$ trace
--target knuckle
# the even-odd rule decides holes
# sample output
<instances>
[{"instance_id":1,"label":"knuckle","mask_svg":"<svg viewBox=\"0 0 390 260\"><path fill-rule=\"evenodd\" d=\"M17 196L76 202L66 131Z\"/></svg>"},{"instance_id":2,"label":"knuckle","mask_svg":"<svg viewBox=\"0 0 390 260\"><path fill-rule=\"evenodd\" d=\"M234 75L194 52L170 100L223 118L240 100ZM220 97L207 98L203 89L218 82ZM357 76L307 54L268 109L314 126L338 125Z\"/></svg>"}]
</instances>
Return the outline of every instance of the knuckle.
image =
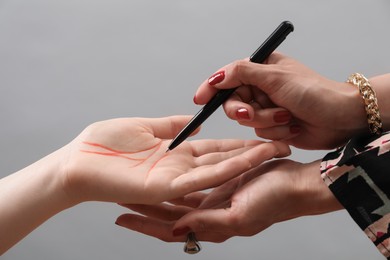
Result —
<instances>
[{"instance_id":1,"label":"knuckle","mask_svg":"<svg viewBox=\"0 0 390 260\"><path fill-rule=\"evenodd\" d=\"M244 71L245 71L248 66L248 62L243 60L240 60L233 62L232 67L232 74L237 77L238 77L242 76Z\"/></svg>"}]
</instances>

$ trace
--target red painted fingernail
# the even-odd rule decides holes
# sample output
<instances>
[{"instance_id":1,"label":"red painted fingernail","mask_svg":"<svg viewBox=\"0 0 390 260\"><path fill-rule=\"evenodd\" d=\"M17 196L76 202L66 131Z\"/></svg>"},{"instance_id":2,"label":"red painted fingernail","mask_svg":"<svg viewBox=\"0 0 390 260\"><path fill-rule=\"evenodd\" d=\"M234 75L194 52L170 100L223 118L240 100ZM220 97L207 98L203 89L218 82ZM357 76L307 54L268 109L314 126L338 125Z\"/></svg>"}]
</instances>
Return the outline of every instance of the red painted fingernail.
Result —
<instances>
[{"instance_id":1,"label":"red painted fingernail","mask_svg":"<svg viewBox=\"0 0 390 260\"><path fill-rule=\"evenodd\" d=\"M294 134L298 134L301 130L301 127L297 125L294 125L290 126L290 133Z\"/></svg>"},{"instance_id":2,"label":"red painted fingernail","mask_svg":"<svg viewBox=\"0 0 390 260\"><path fill-rule=\"evenodd\" d=\"M192 231L191 230L188 226L184 226L186 227L178 228L174 229L172 232L173 236L179 236L184 235Z\"/></svg>"},{"instance_id":3,"label":"red painted fingernail","mask_svg":"<svg viewBox=\"0 0 390 260\"><path fill-rule=\"evenodd\" d=\"M196 94L193 98L193 102L198 105L197 101L196 100Z\"/></svg>"},{"instance_id":4,"label":"red painted fingernail","mask_svg":"<svg viewBox=\"0 0 390 260\"><path fill-rule=\"evenodd\" d=\"M241 108L236 111L236 115L238 119L244 119L246 120L250 119L249 113L247 109L245 108Z\"/></svg>"},{"instance_id":5,"label":"red painted fingernail","mask_svg":"<svg viewBox=\"0 0 390 260\"><path fill-rule=\"evenodd\" d=\"M292 117L290 113L291 112L285 111L279 111L275 113L273 118L276 123L285 123L290 121Z\"/></svg>"},{"instance_id":6,"label":"red painted fingernail","mask_svg":"<svg viewBox=\"0 0 390 260\"><path fill-rule=\"evenodd\" d=\"M214 74L208 79L208 83L212 86L217 84L224 80L225 76L225 72L224 71L220 71Z\"/></svg>"}]
</instances>

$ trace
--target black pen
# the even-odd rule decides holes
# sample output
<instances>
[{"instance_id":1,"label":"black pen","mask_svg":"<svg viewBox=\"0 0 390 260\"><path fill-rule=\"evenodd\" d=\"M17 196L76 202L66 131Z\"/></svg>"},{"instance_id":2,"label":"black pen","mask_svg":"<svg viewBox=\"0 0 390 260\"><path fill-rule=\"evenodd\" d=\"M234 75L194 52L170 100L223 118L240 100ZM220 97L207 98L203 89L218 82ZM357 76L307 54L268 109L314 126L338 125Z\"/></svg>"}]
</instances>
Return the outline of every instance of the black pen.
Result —
<instances>
[{"instance_id":1,"label":"black pen","mask_svg":"<svg viewBox=\"0 0 390 260\"><path fill-rule=\"evenodd\" d=\"M229 97L237 88L230 89L226 89L218 91L216 95L197 113L181 131L172 141L169 146L167 151L172 150L185 140L194 131L222 104L226 101ZM256 63L263 63L267 58L284 40L288 34L294 30L294 27L292 23L288 21L284 21L274 31L250 57L250 61Z\"/></svg>"}]
</instances>

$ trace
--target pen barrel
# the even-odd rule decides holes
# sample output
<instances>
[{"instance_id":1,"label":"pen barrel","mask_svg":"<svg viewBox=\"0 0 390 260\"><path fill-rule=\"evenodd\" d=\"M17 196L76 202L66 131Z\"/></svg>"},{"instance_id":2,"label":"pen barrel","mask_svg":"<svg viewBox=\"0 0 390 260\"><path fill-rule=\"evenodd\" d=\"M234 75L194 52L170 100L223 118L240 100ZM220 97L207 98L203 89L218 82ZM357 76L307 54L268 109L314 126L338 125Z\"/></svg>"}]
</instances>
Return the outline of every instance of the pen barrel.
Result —
<instances>
[{"instance_id":1,"label":"pen barrel","mask_svg":"<svg viewBox=\"0 0 390 260\"><path fill-rule=\"evenodd\" d=\"M167 150L171 150L173 149L187 138L194 131L222 104L226 101L229 97L237 88L219 90L209 102L194 116L182 130L172 141ZM268 38L263 43L250 57L250 61L256 63L263 63L267 58L284 40L288 34L294 30L292 23L288 21L285 21L280 24Z\"/></svg>"},{"instance_id":2,"label":"pen barrel","mask_svg":"<svg viewBox=\"0 0 390 260\"><path fill-rule=\"evenodd\" d=\"M191 133L203 123L221 104L224 101L237 89L235 88L231 89L226 89L218 91L218 93L200 110L198 112L187 124L170 144L169 147L170 150L174 149L178 145L184 141L187 137L191 135Z\"/></svg>"},{"instance_id":3,"label":"pen barrel","mask_svg":"<svg viewBox=\"0 0 390 260\"><path fill-rule=\"evenodd\" d=\"M250 57L250 61L256 63L263 63L276 48L284 41L288 34L292 32L294 29L294 27L292 23L288 21L283 21L274 31Z\"/></svg>"},{"instance_id":4,"label":"pen barrel","mask_svg":"<svg viewBox=\"0 0 390 260\"><path fill-rule=\"evenodd\" d=\"M214 112L223 102L227 100L232 93L237 89L237 87L235 88L219 90L213 97L204 107L205 110Z\"/></svg>"}]
</instances>

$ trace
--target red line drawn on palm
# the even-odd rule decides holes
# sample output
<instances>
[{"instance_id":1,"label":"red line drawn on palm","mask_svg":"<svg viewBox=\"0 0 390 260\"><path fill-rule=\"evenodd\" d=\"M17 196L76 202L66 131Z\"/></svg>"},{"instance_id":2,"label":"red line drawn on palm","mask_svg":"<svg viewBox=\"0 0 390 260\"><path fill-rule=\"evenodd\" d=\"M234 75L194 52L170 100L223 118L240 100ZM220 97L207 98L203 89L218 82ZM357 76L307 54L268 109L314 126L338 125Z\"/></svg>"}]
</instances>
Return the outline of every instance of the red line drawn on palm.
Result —
<instances>
[{"instance_id":1,"label":"red line drawn on palm","mask_svg":"<svg viewBox=\"0 0 390 260\"><path fill-rule=\"evenodd\" d=\"M101 144L91 142L83 141L82 143L88 146L91 149L80 149L81 152L100 155L104 156L108 156L122 158L134 162L130 167L135 167L140 165L153 156L159 149L163 141L158 142L157 144L147 148L137 151L125 151L117 150ZM159 161L165 157L164 155L163 157L159 159L153 163L149 172L154 168Z\"/></svg>"}]
</instances>

